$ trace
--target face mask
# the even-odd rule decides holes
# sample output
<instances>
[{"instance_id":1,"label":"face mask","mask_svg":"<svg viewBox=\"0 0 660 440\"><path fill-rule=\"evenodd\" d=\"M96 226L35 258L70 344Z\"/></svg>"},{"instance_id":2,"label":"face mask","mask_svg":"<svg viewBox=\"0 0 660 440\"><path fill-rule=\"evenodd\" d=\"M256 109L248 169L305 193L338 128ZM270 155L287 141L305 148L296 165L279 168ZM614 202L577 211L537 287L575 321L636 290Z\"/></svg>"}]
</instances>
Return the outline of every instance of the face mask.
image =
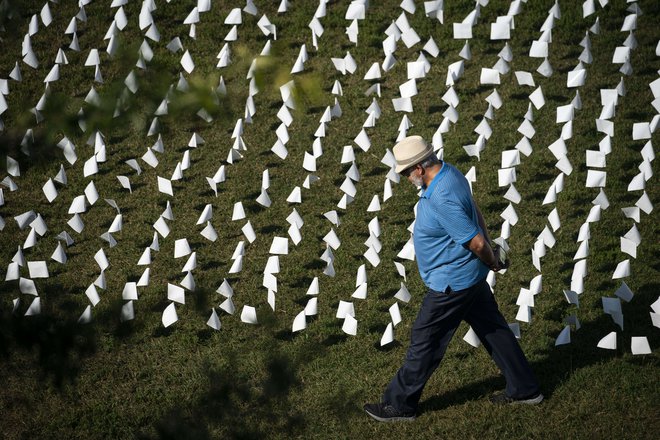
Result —
<instances>
[{"instance_id":1,"label":"face mask","mask_svg":"<svg viewBox=\"0 0 660 440\"><path fill-rule=\"evenodd\" d=\"M411 181L411 183L417 187L422 187L423 185L423 180L421 176L417 175L413 176L411 176L409 180Z\"/></svg>"}]
</instances>

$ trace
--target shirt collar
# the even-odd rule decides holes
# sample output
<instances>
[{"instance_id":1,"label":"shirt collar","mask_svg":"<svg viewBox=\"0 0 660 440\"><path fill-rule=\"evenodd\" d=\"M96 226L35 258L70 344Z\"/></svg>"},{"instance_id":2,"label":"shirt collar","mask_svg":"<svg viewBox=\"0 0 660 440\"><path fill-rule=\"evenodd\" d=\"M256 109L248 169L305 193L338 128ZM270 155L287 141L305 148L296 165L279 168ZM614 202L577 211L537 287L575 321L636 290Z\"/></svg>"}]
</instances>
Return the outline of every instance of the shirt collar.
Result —
<instances>
[{"instance_id":1,"label":"shirt collar","mask_svg":"<svg viewBox=\"0 0 660 440\"><path fill-rule=\"evenodd\" d=\"M421 198L430 198L437 184L441 179L445 172L447 163L443 162L442 161L442 165L441 169L436 175L432 181L429 185L429 186L424 189L421 195Z\"/></svg>"}]
</instances>

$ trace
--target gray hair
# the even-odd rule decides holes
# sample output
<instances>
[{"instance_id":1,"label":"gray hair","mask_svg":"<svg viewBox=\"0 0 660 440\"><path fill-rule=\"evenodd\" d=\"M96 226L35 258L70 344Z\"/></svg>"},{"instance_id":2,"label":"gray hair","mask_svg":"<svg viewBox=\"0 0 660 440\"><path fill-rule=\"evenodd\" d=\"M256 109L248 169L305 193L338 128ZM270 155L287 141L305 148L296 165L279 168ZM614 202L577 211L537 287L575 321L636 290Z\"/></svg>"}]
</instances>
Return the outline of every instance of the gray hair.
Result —
<instances>
[{"instance_id":1,"label":"gray hair","mask_svg":"<svg viewBox=\"0 0 660 440\"><path fill-rule=\"evenodd\" d=\"M418 164L422 166L422 168L426 169L433 166L441 163L440 159L435 155L437 154L432 154Z\"/></svg>"}]
</instances>

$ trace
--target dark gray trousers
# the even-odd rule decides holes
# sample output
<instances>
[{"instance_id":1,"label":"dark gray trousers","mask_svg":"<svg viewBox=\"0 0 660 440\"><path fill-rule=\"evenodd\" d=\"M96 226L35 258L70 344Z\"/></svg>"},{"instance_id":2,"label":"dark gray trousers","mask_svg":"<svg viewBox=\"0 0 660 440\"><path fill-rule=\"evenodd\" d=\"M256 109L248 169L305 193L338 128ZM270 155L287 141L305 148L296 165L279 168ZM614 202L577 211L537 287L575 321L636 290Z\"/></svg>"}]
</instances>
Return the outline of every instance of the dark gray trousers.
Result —
<instances>
[{"instance_id":1,"label":"dark gray trousers","mask_svg":"<svg viewBox=\"0 0 660 440\"><path fill-rule=\"evenodd\" d=\"M536 394L539 390L539 385L513 333L499 310L489 286L484 279L468 289L457 291L439 292L429 289L426 294L412 329L411 342L404 363L390 383L383 396L383 402L391 405L403 413L415 413L424 387L433 372L438 366L454 333L462 320L466 321L472 328L505 377L506 383L506 394L513 398L523 398Z\"/></svg>"}]
</instances>

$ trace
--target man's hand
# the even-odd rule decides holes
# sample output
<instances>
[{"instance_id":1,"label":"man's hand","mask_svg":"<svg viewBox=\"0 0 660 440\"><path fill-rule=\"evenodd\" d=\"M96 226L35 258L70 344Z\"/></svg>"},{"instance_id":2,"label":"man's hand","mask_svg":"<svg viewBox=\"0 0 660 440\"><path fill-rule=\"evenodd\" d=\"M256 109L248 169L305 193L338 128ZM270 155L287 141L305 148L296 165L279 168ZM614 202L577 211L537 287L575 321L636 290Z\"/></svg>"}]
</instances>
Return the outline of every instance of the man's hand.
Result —
<instances>
[{"instance_id":1,"label":"man's hand","mask_svg":"<svg viewBox=\"0 0 660 440\"><path fill-rule=\"evenodd\" d=\"M497 272L497 271L508 268L508 260L501 258L505 250L498 250L499 246L496 245L493 247L486 241L481 233L479 233L468 242L468 248L490 269Z\"/></svg>"},{"instance_id":2,"label":"man's hand","mask_svg":"<svg viewBox=\"0 0 660 440\"><path fill-rule=\"evenodd\" d=\"M506 253L499 245L495 244L494 247L494 254L496 259L496 263L492 270L497 271L501 270L506 269L510 266L510 262Z\"/></svg>"}]
</instances>

